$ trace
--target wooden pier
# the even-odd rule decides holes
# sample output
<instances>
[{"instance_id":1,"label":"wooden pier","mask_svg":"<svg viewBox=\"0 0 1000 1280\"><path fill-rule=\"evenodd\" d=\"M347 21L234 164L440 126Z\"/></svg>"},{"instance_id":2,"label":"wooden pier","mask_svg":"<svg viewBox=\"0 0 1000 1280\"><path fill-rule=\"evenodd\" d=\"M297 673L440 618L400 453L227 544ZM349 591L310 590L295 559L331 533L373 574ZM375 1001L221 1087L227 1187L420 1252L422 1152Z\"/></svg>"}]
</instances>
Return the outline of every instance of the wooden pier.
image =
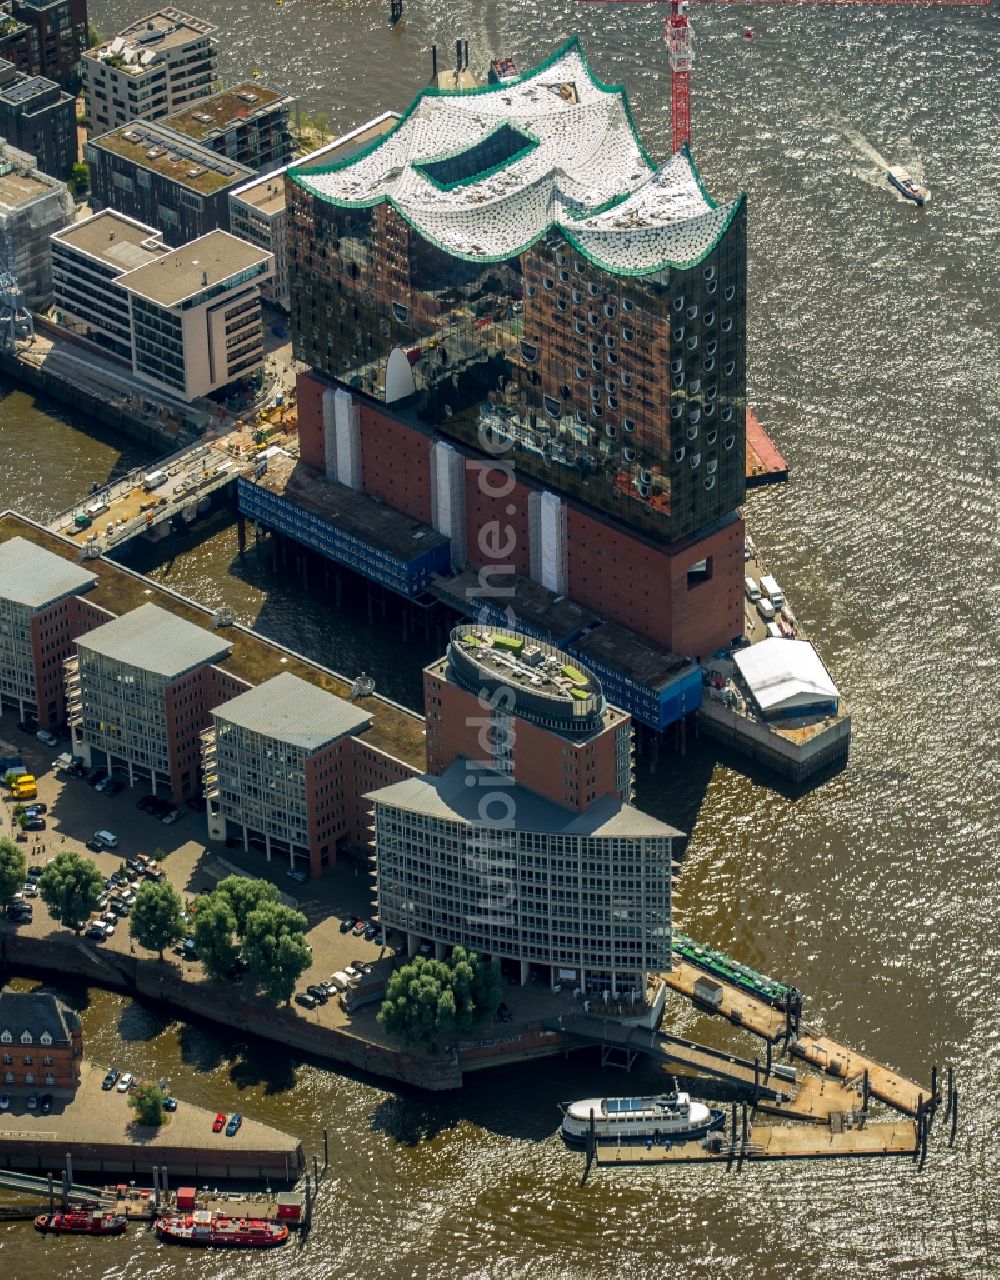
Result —
<instances>
[{"instance_id":1,"label":"wooden pier","mask_svg":"<svg viewBox=\"0 0 1000 1280\"><path fill-rule=\"evenodd\" d=\"M702 1143L673 1144L669 1149L662 1145L630 1144L598 1144L595 1155L597 1166L632 1165L663 1165L697 1163L729 1163L733 1161L763 1161L863 1157L913 1156L916 1149L917 1131L913 1122L902 1121L890 1124L877 1124L835 1132L831 1129L814 1126L753 1126L745 1145L739 1137L734 1144L724 1140L717 1149Z\"/></svg>"},{"instance_id":2,"label":"wooden pier","mask_svg":"<svg viewBox=\"0 0 1000 1280\"><path fill-rule=\"evenodd\" d=\"M747 992L688 962L675 953L673 957L671 970L660 975L668 986L706 1011L725 1017L735 1025L744 1027L764 1039L775 1043L785 1035L786 1019L784 1009L770 1005ZM708 976L722 991L722 1000L718 1006L708 1005L695 994L695 983Z\"/></svg>"}]
</instances>

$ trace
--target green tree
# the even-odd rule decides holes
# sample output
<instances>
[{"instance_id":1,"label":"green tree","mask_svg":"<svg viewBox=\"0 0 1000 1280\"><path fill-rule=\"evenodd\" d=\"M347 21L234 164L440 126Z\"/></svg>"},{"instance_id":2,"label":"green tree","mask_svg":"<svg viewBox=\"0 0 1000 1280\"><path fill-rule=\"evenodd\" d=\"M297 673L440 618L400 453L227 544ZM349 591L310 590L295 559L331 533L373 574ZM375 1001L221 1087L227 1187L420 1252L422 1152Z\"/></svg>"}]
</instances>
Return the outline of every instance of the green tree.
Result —
<instances>
[{"instance_id":1,"label":"green tree","mask_svg":"<svg viewBox=\"0 0 1000 1280\"><path fill-rule=\"evenodd\" d=\"M487 961L473 951L470 955L475 975L473 985L472 994L477 1016L493 1016L502 1000L502 990L500 966L497 961Z\"/></svg>"},{"instance_id":2,"label":"green tree","mask_svg":"<svg viewBox=\"0 0 1000 1280\"><path fill-rule=\"evenodd\" d=\"M70 178L67 185L74 196L81 196L88 190L90 183L90 175L89 166L81 161L72 165Z\"/></svg>"},{"instance_id":3,"label":"green tree","mask_svg":"<svg viewBox=\"0 0 1000 1280\"><path fill-rule=\"evenodd\" d=\"M138 889L129 924L130 936L143 947L156 951L161 959L164 948L177 942L185 934L181 920L182 904L179 895L170 883L164 880L157 883L146 881Z\"/></svg>"},{"instance_id":4,"label":"green tree","mask_svg":"<svg viewBox=\"0 0 1000 1280\"><path fill-rule=\"evenodd\" d=\"M163 1124L165 1117L163 1091L153 1082L142 1082L128 1096L128 1105L135 1111L137 1122L143 1125L158 1127Z\"/></svg>"},{"instance_id":5,"label":"green tree","mask_svg":"<svg viewBox=\"0 0 1000 1280\"><path fill-rule=\"evenodd\" d=\"M248 915L243 933L243 955L253 976L272 1000L289 1002L298 979L311 963L311 950L305 936L307 918L299 912L280 904L266 902Z\"/></svg>"},{"instance_id":6,"label":"green tree","mask_svg":"<svg viewBox=\"0 0 1000 1280\"><path fill-rule=\"evenodd\" d=\"M386 997L378 1012L378 1022L391 1034L399 1036L409 1046L421 1045L435 1050L440 1041L455 1029L457 1018L456 996L452 986L449 966L443 962L418 956L410 963L393 973L389 980Z\"/></svg>"},{"instance_id":7,"label":"green tree","mask_svg":"<svg viewBox=\"0 0 1000 1280\"><path fill-rule=\"evenodd\" d=\"M47 864L39 880L40 895L54 917L60 924L73 929L78 934L89 916L95 909L104 887L103 877L94 863L72 852L61 852Z\"/></svg>"},{"instance_id":8,"label":"green tree","mask_svg":"<svg viewBox=\"0 0 1000 1280\"><path fill-rule=\"evenodd\" d=\"M0 837L0 907L6 907L12 903L15 895L21 888L24 883L26 874L26 864L24 856L14 843L8 838Z\"/></svg>"},{"instance_id":9,"label":"green tree","mask_svg":"<svg viewBox=\"0 0 1000 1280\"><path fill-rule=\"evenodd\" d=\"M215 979L223 979L238 956L238 947L235 936L236 928L235 916L227 898L216 893L198 897L196 904L195 919L193 935L196 950L208 976Z\"/></svg>"},{"instance_id":10,"label":"green tree","mask_svg":"<svg viewBox=\"0 0 1000 1280\"><path fill-rule=\"evenodd\" d=\"M275 885L265 880L239 875L232 875L220 881L214 892L228 902L234 915L236 932L241 936L245 934L249 915L260 907L269 904L278 904L279 892Z\"/></svg>"}]
</instances>

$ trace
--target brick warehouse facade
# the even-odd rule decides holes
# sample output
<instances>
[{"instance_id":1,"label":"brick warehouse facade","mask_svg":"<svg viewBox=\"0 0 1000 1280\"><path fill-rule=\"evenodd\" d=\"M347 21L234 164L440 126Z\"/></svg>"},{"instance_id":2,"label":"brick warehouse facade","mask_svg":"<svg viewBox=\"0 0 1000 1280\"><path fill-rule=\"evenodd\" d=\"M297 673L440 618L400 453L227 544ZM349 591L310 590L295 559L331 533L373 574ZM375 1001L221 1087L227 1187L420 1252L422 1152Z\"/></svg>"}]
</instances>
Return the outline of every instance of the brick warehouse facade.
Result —
<instances>
[{"instance_id":1,"label":"brick warehouse facade","mask_svg":"<svg viewBox=\"0 0 1000 1280\"><path fill-rule=\"evenodd\" d=\"M721 208L708 198L686 151L655 170L636 138L624 95L595 82L577 45L573 41L515 85L456 95L426 90L389 134L347 162L292 168L287 176L295 354L313 367L299 382L299 428L304 463L450 536L453 568L485 568L502 542L513 570L676 653L704 657L741 634L745 475L746 206L742 197ZM357 448L348 479L338 471L332 396L337 385L349 392ZM517 479L508 492L490 495L478 469L493 456L512 463ZM576 178L588 196L553 223L538 192L558 200ZM603 162L596 173L584 137L598 116L603 122ZM555 77L560 94L539 93Z\"/></svg>"}]
</instances>

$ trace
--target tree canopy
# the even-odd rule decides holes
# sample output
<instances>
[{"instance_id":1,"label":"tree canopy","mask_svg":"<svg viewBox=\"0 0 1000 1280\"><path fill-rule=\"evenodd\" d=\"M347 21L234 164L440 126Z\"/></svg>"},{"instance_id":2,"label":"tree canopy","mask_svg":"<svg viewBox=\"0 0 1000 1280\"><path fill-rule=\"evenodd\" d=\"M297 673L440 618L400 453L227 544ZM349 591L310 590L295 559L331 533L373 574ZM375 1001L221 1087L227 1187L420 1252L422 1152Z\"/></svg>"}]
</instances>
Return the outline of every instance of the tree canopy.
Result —
<instances>
[{"instance_id":1,"label":"tree canopy","mask_svg":"<svg viewBox=\"0 0 1000 1280\"><path fill-rule=\"evenodd\" d=\"M239 950L235 935L236 929L236 919L228 898L213 893L197 898L193 935L195 948L208 976L215 979L224 979L237 958Z\"/></svg>"},{"instance_id":2,"label":"tree canopy","mask_svg":"<svg viewBox=\"0 0 1000 1280\"><path fill-rule=\"evenodd\" d=\"M231 875L220 881L214 892L228 902L234 915L236 932L242 936L246 932L248 916L264 904L278 904L279 894L277 887L269 881L238 875Z\"/></svg>"},{"instance_id":3,"label":"tree canopy","mask_svg":"<svg viewBox=\"0 0 1000 1280\"><path fill-rule=\"evenodd\" d=\"M13 902L15 894L22 888L26 874L26 863L23 854L11 840L5 837L0 837L0 907L6 907Z\"/></svg>"},{"instance_id":4,"label":"tree canopy","mask_svg":"<svg viewBox=\"0 0 1000 1280\"><path fill-rule=\"evenodd\" d=\"M418 956L392 974L389 980L386 997L379 1010L378 1020L388 1033L400 1036L407 1045L423 1045L433 1049L454 1031L470 1027L476 1019L495 1010L500 1000L501 990L498 963L483 961L476 952L457 946L448 960L437 960Z\"/></svg>"},{"instance_id":5,"label":"tree canopy","mask_svg":"<svg viewBox=\"0 0 1000 1280\"><path fill-rule=\"evenodd\" d=\"M88 918L96 908L104 886L104 879L94 863L73 852L66 851L58 854L45 867L39 880L39 891L51 914L59 923L79 933Z\"/></svg>"},{"instance_id":6,"label":"tree canopy","mask_svg":"<svg viewBox=\"0 0 1000 1280\"><path fill-rule=\"evenodd\" d=\"M155 1127L162 1125L165 1117L163 1091L153 1082L142 1082L131 1091L128 1098L128 1105L135 1111L137 1123Z\"/></svg>"},{"instance_id":7,"label":"tree canopy","mask_svg":"<svg viewBox=\"0 0 1000 1280\"><path fill-rule=\"evenodd\" d=\"M289 1001L299 978L311 963L311 950L305 936L308 921L303 914L276 902L264 902L247 916L243 940L243 956L247 963L251 974L273 1000Z\"/></svg>"},{"instance_id":8,"label":"tree canopy","mask_svg":"<svg viewBox=\"0 0 1000 1280\"><path fill-rule=\"evenodd\" d=\"M179 941L185 933L181 919L182 903L177 892L169 882L164 880L157 883L146 881L138 889L129 922L130 936L143 947L157 952L161 958L164 948Z\"/></svg>"}]
</instances>

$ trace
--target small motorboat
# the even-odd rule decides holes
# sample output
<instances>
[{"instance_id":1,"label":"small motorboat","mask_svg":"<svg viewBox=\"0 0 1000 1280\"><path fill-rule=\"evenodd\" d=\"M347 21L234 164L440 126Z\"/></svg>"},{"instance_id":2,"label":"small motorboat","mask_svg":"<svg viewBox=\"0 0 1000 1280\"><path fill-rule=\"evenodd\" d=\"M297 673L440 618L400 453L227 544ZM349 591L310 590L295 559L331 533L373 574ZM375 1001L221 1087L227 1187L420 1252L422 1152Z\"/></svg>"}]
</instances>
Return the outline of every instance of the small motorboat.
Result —
<instances>
[{"instance_id":1,"label":"small motorboat","mask_svg":"<svg viewBox=\"0 0 1000 1280\"><path fill-rule=\"evenodd\" d=\"M930 190L914 180L905 169L897 166L887 169L886 178L889 183L902 197L922 207L930 198Z\"/></svg>"}]
</instances>

